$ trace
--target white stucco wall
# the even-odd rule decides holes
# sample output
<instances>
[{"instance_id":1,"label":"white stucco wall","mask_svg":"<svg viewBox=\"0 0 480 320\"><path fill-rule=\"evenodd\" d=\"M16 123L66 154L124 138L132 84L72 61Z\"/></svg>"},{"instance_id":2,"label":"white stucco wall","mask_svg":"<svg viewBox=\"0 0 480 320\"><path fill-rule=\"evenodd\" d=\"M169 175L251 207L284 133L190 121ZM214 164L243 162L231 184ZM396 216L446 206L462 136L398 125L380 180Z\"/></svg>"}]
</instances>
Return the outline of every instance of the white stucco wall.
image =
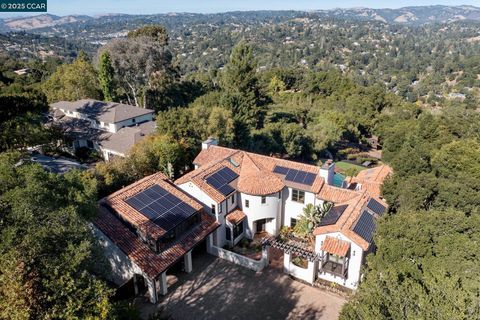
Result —
<instances>
[{"instance_id":1,"label":"white stucco wall","mask_svg":"<svg viewBox=\"0 0 480 320\"><path fill-rule=\"evenodd\" d=\"M305 191L305 199L304 203L297 202L292 200L292 188L284 188L282 196L283 200L283 226L291 227L291 219L298 219L303 214L303 210L307 204L320 205L324 202L322 200L316 199L315 194Z\"/></svg>"},{"instance_id":2,"label":"white stucco wall","mask_svg":"<svg viewBox=\"0 0 480 320\"><path fill-rule=\"evenodd\" d=\"M240 195L241 206L242 211L246 214L247 218L246 233L245 231L247 237L252 238L256 231L255 221L263 219L267 219L266 230L269 234L277 235L279 230L279 221L281 217L281 208L282 204L278 193L274 193L266 196L266 201L263 205L261 201L262 197L260 196L254 196L242 193ZM248 199L249 203L249 207L248 208L244 205Z\"/></svg>"},{"instance_id":3,"label":"white stucco wall","mask_svg":"<svg viewBox=\"0 0 480 320\"><path fill-rule=\"evenodd\" d=\"M120 286L131 279L136 274L142 275L147 279L140 268L132 261L102 232L99 229L92 225L92 230L99 244L103 249L104 254L111 267L112 272L109 275L111 281Z\"/></svg>"},{"instance_id":4,"label":"white stucco wall","mask_svg":"<svg viewBox=\"0 0 480 320\"><path fill-rule=\"evenodd\" d=\"M350 242L351 246L350 251L350 260L348 266L348 278L345 280L339 276L335 276L329 273L319 272L319 278L329 281L334 282L351 289L356 289L358 285L360 279L362 262L364 252L362 248L353 242L346 236L338 232L334 233L324 234L316 236L316 240L315 249L316 252L321 252L321 248L322 242L328 236L341 239L342 240ZM320 263L319 266L320 269Z\"/></svg>"},{"instance_id":5,"label":"white stucco wall","mask_svg":"<svg viewBox=\"0 0 480 320\"><path fill-rule=\"evenodd\" d=\"M318 263L314 262L308 261L308 267L304 268L297 266L292 262L291 254L284 253L284 272L304 281L309 282L307 283L313 284L316 278L315 275L317 269L318 271Z\"/></svg>"}]
</instances>

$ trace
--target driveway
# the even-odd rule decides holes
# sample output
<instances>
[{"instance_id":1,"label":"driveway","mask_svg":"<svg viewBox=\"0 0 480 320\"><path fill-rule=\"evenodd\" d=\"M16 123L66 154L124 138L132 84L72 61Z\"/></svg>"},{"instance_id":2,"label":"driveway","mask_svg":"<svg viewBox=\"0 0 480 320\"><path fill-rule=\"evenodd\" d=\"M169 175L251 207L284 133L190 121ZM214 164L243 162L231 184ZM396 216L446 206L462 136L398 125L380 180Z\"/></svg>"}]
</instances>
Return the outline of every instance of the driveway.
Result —
<instances>
[{"instance_id":1,"label":"driveway","mask_svg":"<svg viewBox=\"0 0 480 320\"><path fill-rule=\"evenodd\" d=\"M342 305L345 303L345 299L293 280L288 276L280 272L275 268L268 268L258 273L249 270L213 256L204 253L194 256L193 271L190 275L183 272L175 272L168 277L169 287L169 292L157 305L145 304L139 305L145 318L150 313L161 309L173 319L262 319L337 319Z\"/></svg>"}]
</instances>

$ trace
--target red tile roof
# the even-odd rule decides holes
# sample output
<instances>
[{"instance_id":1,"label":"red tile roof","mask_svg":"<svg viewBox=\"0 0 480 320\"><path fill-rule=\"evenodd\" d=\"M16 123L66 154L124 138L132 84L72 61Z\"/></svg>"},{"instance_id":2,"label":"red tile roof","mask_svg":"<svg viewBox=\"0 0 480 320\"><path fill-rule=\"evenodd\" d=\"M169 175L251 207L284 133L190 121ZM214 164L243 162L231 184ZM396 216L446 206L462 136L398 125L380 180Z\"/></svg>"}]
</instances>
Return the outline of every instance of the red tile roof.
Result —
<instances>
[{"instance_id":1,"label":"red tile roof","mask_svg":"<svg viewBox=\"0 0 480 320\"><path fill-rule=\"evenodd\" d=\"M364 190L361 194L341 204L347 205L347 207L335 224L323 226L316 227L313 233L315 235L325 234L339 232L343 234L366 251L370 246L372 244L361 237L356 233L353 230L361 214L366 206L368 202L372 197ZM387 205L383 203L385 206Z\"/></svg>"},{"instance_id":2,"label":"red tile roof","mask_svg":"<svg viewBox=\"0 0 480 320\"><path fill-rule=\"evenodd\" d=\"M350 184L361 184L361 190L368 190L369 194L375 197L381 197L381 187L384 181L387 177L393 173L392 168L387 165L382 165L370 169L366 169L361 171L354 177L347 177L346 182Z\"/></svg>"},{"instance_id":3,"label":"red tile roof","mask_svg":"<svg viewBox=\"0 0 480 320\"><path fill-rule=\"evenodd\" d=\"M215 230L219 225L214 218L203 212L201 214L201 221L199 225L186 234L169 248L158 254L153 251L133 233L115 216L102 206L100 206L96 217L93 222L96 227L103 233L150 278L153 279L166 270L179 260L184 255L205 238L209 234Z\"/></svg>"},{"instance_id":4,"label":"red tile roof","mask_svg":"<svg viewBox=\"0 0 480 320\"><path fill-rule=\"evenodd\" d=\"M350 242L346 241L336 238L328 236L327 235L321 247L321 250L328 252L328 253L343 257L345 257L347 254L350 248Z\"/></svg>"},{"instance_id":5,"label":"red tile roof","mask_svg":"<svg viewBox=\"0 0 480 320\"><path fill-rule=\"evenodd\" d=\"M240 175L237 186L239 192L251 195L267 195L281 191L285 186L281 179L272 172L265 169L260 165L255 163L248 154L244 154L241 166Z\"/></svg>"},{"instance_id":6,"label":"red tile roof","mask_svg":"<svg viewBox=\"0 0 480 320\"><path fill-rule=\"evenodd\" d=\"M124 188L101 200L101 203L104 203L108 205L124 220L148 236L154 239L157 239L163 235L166 231L129 205L125 200L134 195L146 189L155 184L157 184L170 193L183 201L198 211L199 211L204 207L200 203L171 183L165 175L160 172L146 177Z\"/></svg>"},{"instance_id":7,"label":"red tile roof","mask_svg":"<svg viewBox=\"0 0 480 320\"><path fill-rule=\"evenodd\" d=\"M248 152L216 146L209 146L209 149L203 149L195 159L194 163L200 167L175 181L176 185L192 182L200 188L214 200L219 203L225 200L225 196L220 193L206 183L205 178L210 174L225 166L230 168L238 174L240 174L236 186L240 192L253 195L268 195L282 190L284 186L298 188L315 193L319 191L324 183L324 179L319 176L319 167L288 160L280 159ZM289 181L285 181L282 176L272 173L276 165L318 174L312 186L302 185Z\"/></svg>"},{"instance_id":8,"label":"red tile roof","mask_svg":"<svg viewBox=\"0 0 480 320\"><path fill-rule=\"evenodd\" d=\"M246 218L246 214L244 212L237 208L238 209L235 209L226 216L227 221L235 225L239 223L245 219Z\"/></svg>"},{"instance_id":9,"label":"red tile roof","mask_svg":"<svg viewBox=\"0 0 480 320\"><path fill-rule=\"evenodd\" d=\"M317 198L327 201L337 203L341 203L346 201L357 197L361 194L360 192L328 185L325 184L320 190L318 194L317 193Z\"/></svg>"}]
</instances>

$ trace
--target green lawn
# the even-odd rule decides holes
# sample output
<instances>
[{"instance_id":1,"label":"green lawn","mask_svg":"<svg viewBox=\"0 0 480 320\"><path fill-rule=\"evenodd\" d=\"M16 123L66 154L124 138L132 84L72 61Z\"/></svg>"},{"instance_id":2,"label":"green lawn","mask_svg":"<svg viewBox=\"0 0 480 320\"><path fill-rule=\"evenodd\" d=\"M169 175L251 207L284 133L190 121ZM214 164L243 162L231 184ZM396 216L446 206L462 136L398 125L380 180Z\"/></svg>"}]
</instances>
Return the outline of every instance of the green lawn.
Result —
<instances>
[{"instance_id":1,"label":"green lawn","mask_svg":"<svg viewBox=\"0 0 480 320\"><path fill-rule=\"evenodd\" d=\"M350 169L353 168L358 171L366 169L365 167L347 162L343 161L339 161L341 162L335 162L336 167L342 172L346 172L345 171Z\"/></svg>"}]
</instances>

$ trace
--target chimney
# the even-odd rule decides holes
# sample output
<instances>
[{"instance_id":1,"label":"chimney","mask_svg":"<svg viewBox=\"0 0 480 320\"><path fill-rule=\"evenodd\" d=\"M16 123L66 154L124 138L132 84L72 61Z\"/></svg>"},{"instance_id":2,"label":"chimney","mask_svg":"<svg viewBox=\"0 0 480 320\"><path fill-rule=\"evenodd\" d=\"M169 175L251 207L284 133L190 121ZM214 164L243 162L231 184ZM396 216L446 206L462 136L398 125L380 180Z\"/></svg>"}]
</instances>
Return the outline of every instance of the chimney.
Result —
<instances>
[{"instance_id":1,"label":"chimney","mask_svg":"<svg viewBox=\"0 0 480 320\"><path fill-rule=\"evenodd\" d=\"M218 140L212 137L209 137L206 141L202 142L202 150L206 150L207 149L212 145L218 146Z\"/></svg>"},{"instance_id":2,"label":"chimney","mask_svg":"<svg viewBox=\"0 0 480 320\"><path fill-rule=\"evenodd\" d=\"M325 181L328 185L333 185L335 169L335 165L333 161L334 160L329 159L324 162L320 168L319 174Z\"/></svg>"}]
</instances>

